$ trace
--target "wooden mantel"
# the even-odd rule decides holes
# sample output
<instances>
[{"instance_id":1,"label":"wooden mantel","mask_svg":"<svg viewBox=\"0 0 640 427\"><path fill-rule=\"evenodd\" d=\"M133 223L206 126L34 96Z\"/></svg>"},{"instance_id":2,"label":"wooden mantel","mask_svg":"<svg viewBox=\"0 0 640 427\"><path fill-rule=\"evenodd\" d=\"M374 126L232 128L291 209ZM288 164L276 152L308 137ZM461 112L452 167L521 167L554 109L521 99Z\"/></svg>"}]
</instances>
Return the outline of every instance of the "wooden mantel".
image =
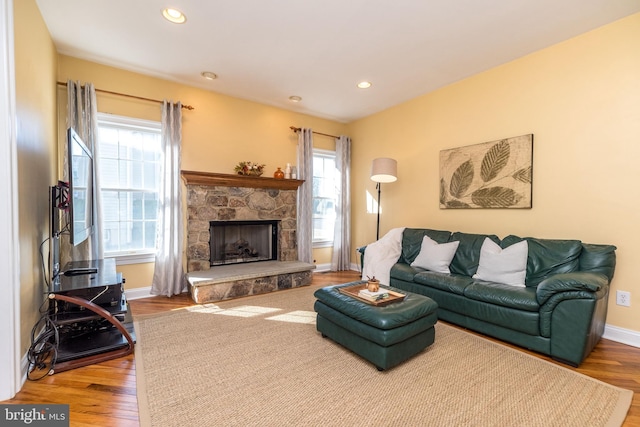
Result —
<instances>
[{"instance_id":1,"label":"wooden mantel","mask_svg":"<svg viewBox=\"0 0 640 427\"><path fill-rule=\"evenodd\" d=\"M226 174L205 172L187 171L182 170L181 175L187 186L188 185L220 186L233 187L243 187L288 190L296 190L305 181L294 179L278 179L266 177L246 176L234 174Z\"/></svg>"}]
</instances>

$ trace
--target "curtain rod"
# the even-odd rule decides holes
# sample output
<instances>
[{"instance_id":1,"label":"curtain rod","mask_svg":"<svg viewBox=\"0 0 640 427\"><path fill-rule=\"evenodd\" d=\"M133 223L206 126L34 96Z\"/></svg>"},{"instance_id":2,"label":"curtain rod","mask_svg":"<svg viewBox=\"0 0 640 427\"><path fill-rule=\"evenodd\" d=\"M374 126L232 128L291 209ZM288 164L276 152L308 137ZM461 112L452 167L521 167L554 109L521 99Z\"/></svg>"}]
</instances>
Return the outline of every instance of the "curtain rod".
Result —
<instances>
[{"instance_id":1,"label":"curtain rod","mask_svg":"<svg viewBox=\"0 0 640 427\"><path fill-rule=\"evenodd\" d=\"M127 94L104 90L95 88L96 93L97 92L109 94L126 97L147 101L158 103L163 103L163 101ZM181 108L193 111L194 107L190 105L182 105ZM67 86L67 82L57 82L57 84L63 86Z\"/></svg>"},{"instance_id":2,"label":"curtain rod","mask_svg":"<svg viewBox=\"0 0 640 427\"><path fill-rule=\"evenodd\" d=\"M314 131L312 131L312 133L324 136L335 138L339 138L338 136L322 133ZM302 128L293 127L295 126L290 126L290 129L296 133L297 133L302 130L300 129Z\"/></svg>"}]
</instances>

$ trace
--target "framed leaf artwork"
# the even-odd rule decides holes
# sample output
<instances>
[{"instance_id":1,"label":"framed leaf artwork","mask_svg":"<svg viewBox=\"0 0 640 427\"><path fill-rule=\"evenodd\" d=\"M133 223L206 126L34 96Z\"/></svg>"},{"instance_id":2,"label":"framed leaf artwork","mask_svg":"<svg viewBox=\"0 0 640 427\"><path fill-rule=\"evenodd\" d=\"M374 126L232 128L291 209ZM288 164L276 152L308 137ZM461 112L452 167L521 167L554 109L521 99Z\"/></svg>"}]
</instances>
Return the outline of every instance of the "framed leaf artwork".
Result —
<instances>
[{"instance_id":1,"label":"framed leaf artwork","mask_svg":"<svg viewBox=\"0 0 640 427\"><path fill-rule=\"evenodd\" d=\"M524 209L532 207L532 170L533 134L529 134L500 140L440 151L439 163L440 167L440 207L444 209L496 208L517 208Z\"/></svg>"}]
</instances>

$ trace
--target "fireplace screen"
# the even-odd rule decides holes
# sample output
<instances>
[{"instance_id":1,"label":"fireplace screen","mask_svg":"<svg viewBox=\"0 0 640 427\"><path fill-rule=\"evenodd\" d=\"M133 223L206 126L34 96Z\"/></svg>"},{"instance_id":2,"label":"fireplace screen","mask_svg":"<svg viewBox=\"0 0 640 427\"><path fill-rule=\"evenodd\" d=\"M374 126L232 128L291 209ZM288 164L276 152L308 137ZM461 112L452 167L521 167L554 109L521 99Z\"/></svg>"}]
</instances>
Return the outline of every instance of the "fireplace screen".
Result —
<instances>
[{"instance_id":1,"label":"fireplace screen","mask_svg":"<svg viewBox=\"0 0 640 427\"><path fill-rule=\"evenodd\" d=\"M256 220L252 221L210 221L210 240L211 266L271 260L277 260L278 220Z\"/></svg>"}]
</instances>

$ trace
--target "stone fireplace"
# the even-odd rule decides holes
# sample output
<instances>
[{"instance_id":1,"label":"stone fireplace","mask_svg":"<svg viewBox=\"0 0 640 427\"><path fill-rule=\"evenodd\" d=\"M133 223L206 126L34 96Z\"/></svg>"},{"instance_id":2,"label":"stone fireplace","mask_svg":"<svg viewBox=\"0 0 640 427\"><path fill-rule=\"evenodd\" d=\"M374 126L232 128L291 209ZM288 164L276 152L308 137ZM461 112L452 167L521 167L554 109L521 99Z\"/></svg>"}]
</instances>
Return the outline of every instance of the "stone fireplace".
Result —
<instances>
[{"instance_id":1,"label":"stone fireplace","mask_svg":"<svg viewBox=\"0 0 640 427\"><path fill-rule=\"evenodd\" d=\"M268 292L310 284L314 265L298 261L296 233L297 227L296 213L297 189L304 181L198 172L182 171L182 176L187 192L187 278L192 297L197 304ZM239 254L240 248L232 249L237 240L238 246L246 245L242 240L249 240L250 230L240 235L235 227L239 225L252 226L259 224L268 224L273 242L267 251L272 251L270 259L252 262L250 253L264 249L242 248L243 253L248 251L247 262L224 262L214 261L220 251L228 252L228 258L238 261L244 257ZM212 224L216 226L229 226L228 250L211 240Z\"/></svg>"}]
</instances>

